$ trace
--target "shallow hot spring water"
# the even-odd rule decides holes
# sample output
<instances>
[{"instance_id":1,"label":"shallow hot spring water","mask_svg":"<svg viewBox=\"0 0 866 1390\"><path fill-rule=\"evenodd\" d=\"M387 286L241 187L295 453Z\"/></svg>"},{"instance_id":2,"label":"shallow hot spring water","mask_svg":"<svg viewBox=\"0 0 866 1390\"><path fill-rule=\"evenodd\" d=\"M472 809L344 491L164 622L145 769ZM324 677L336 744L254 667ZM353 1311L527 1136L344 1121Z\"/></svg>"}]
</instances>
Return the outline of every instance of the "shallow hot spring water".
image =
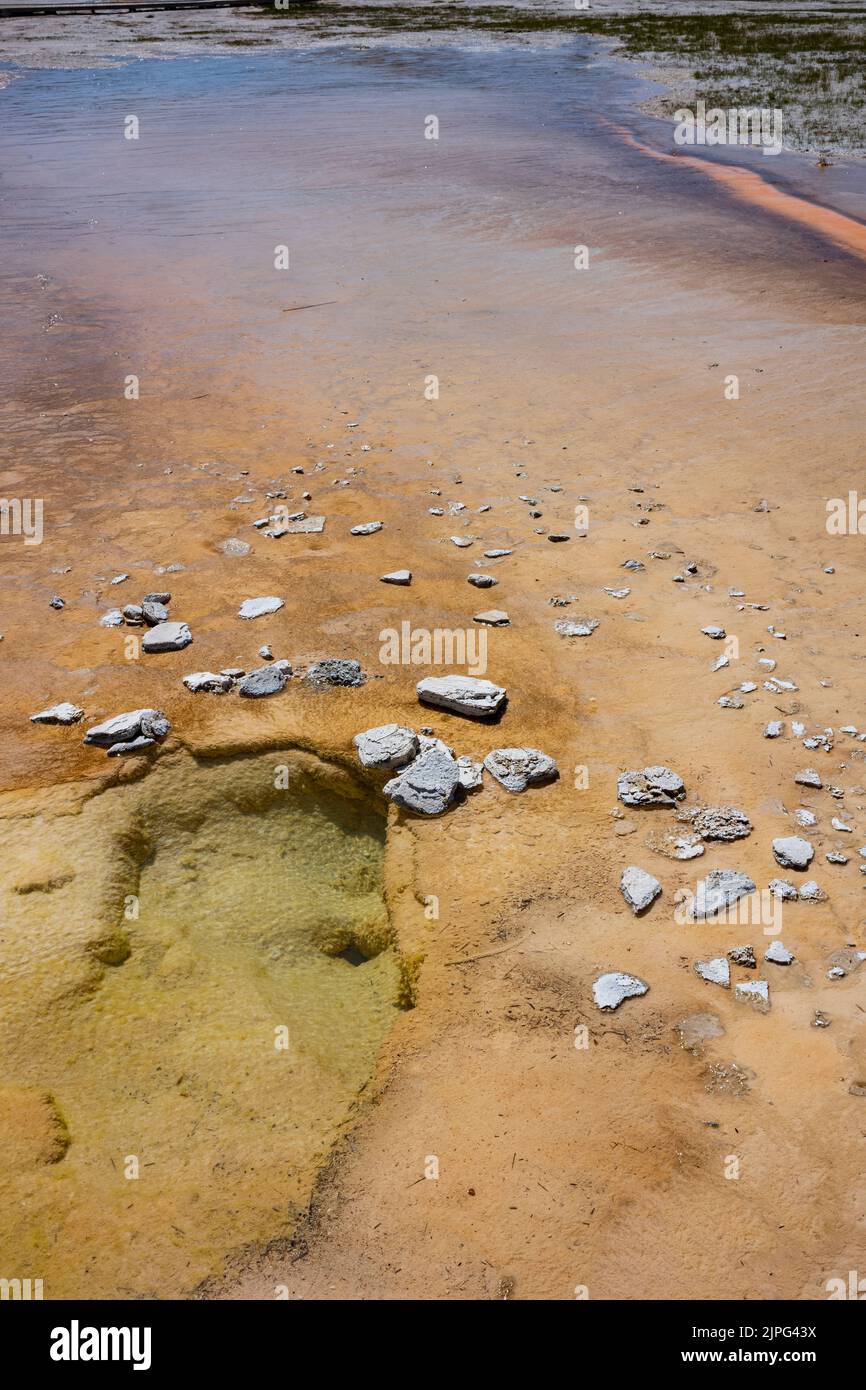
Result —
<instances>
[{"instance_id":1,"label":"shallow hot spring water","mask_svg":"<svg viewBox=\"0 0 866 1390\"><path fill-rule=\"evenodd\" d=\"M44 1278L45 1297L129 1294L164 1297L181 1294L220 1270L232 1250L289 1235L315 1175L375 1069L377 1052L400 1007L402 974L383 894L385 822L346 774L306 754L274 753L209 762L178 753L164 758L145 776L73 803L46 804L37 814L4 821L3 991L7 1002L0 1095L0 1175L7 1215L0 1250L10 1276Z\"/></svg>"}]
</instances>

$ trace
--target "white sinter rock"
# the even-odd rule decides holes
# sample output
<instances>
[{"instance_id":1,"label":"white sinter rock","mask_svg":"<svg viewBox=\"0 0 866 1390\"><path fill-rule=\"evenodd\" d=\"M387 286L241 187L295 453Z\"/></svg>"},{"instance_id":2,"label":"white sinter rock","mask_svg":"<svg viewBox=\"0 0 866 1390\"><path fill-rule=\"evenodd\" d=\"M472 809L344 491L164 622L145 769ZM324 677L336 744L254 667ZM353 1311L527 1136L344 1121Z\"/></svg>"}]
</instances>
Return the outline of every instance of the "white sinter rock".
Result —
<instances>
[{"instance_id":1,"label":"white sinter rock","mask_svg":"<svg viewBox=\"0 0 866 1390\"><path fill-rule=\"evenodd\" d=\"M273 596L266 596L244 600L238 612L238 617L245 620L251 620L277 611L284 606L284 599Z\"/></svg>"},{"instance_id":2,"label":"white sinter rock","mask_svg":"<svg viewBox=\"0 0 866 1390\"><path fill-rule=\"evenodd\" d=\"M615 1010L626 999L645 995L649 988L648 984L639 978L623 972L616 971L602 974L593 982L593 996L596 1006L603 1011Z\"/></svg>"},{"instance_id":3,"label":"white sinter rock","mask_svg":"<svg viewBox=\"0 0 866 1390\"><path fill-rule=\"evenodd\" d=\"M354 736L353 743L357 750L360 761L364 767L379 767L395 769L404 766L417 756L419 749L419 741L417 735L411 730L395 723L372 728Z\"/></svg>"},{"instance_id":4,"label":"white sinter rock","mask_svg":"<svg viewBox=\"0 0 866 1390\"><path fill-rule=\"evenodd\" d=\"M698 975L706 981L726 988L730 987L730 968L728 960L723 956L704 961L696 961L693 968Z\"/></svg>"},{"instance_id":5,"label":"white sinter rock","mask_svg":"<svg viewBox=\"0 0 866 1390\"><path fill-rule=\"evenodd\" d=\"M620 889L626 902L636 915L646 910L662 891L662 885L654 876L638 866L629 866L623 871L620 882Z\"/></svg>"},{"instance_id":6,"label":"white sinter rock","mask_svg":"<svg viewBox=\"0 0 866 1390\"><path fill-rule=\"evenodd\" d=\"M490 681L468 676L448 675L440 677L426 677L416 684L416 692L421 702L474 718L484 718L495 714L501 707L507 696L506 690Z\"/></svg>"},{"instance_id":7,"label":"white sinter rock","mask_svg":"<svg viewBox=\"0 0 866 1390\"><path fill-rule=\"evenodd\" d=\"M521 792L531 785L556 779L559 774L555 760L539 750L531 748L500 748L494 750L485 757L484 766L497 781L510 792Z\"/></svg>"}]
</instances>

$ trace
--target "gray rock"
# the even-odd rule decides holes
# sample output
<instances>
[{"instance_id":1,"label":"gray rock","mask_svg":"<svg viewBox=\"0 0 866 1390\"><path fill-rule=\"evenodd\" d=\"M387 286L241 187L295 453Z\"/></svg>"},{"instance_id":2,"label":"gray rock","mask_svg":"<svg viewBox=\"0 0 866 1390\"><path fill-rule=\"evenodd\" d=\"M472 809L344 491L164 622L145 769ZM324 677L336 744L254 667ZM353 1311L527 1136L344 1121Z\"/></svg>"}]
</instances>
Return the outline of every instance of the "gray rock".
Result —
<instances>
[{"instance_id":1,"label":"gray rock","mask_svg":"<svg viewBox=\"0 0 866 1390\"><path fill-rule=\"evenodd\" d=\"M815 880L809 880L800 887L799 894L800 900L807 901L827 901L827 896Z\"/></svg>"},{"instance_id":2,"label":"gray rock","mask_svg":"<svg viewBox=\"0 0 866 1390\"><path fill-rule=\"evenodd\" d=\"M483 768L481 763L477 762L467 755L462 755L457 758L458 774L461 787L467 791L473 791L481 788L483 780Z\"/></svg>"},{"instance_id":3,"label":"gray rock","mask_svg":"<svg viewBox=\"0 0 866 1390\"><path fill-rule=\"evenodd\" d=\"M705 635L715 640L721 640L725 638L727 634L724 628L716 625L710 625L701 629L703 635Z\"/></svg>"},{"instance_id":4,"label":"gray rock","mask_svg":"<svg viewBox=\"0 0 866 1390\"><path fill-rule=\"evenodd\" d=\"M171 603L171 593L167 591L154 591L143 595L142 604L149 603L159 603L165 605Z\"/></svg>"},{"instance_id":5,"label":"gray rock","mask_svg":"<svg viewBox=\"0 0 866 1390\"><path fill-rule=\"evenodd\" d=\"M506 557L512 554L514 550L503 548L493 548L483 552L485 558L490 558L490 559Z\"/></svg>"},{"instance_id":6,"label":"gray rock","mask_svg":"<svg viewBox=\"0 0 866 1390\"><path fill-rule=\"evenodd\" d=\"M366 730L354 736L353 743L358 752L359 759L363 766L374 768L382 767L394 769L404 766L415 758L419 750L419 741L417 735L411 730L395 723L391 723Z\"/></svg>"},{"instance_id":7,"label":"gray rock","mask_svg":"<svg viewBox=\"0 0 866 1390\"><path fill-rule=\"evenodd\" d=\"M419 700L423 703L475 718L484 718L496 714L507 698L507 690L490 681L468 676L448 675L440 677L427 677L417 683L416 692Z\"/></svg>"},{"instance_id":8,"label":"gray rock","mask_svg":"<svg viewBox=\"0 0 866 1390\"><path fill-rule=\"evenodd\" d=\"M745 968L756 968L757 963L753 947L750 945L743 945L731 949L728 953L728 957L733 963Z\"/></svg>"},{"instance_id":9,"label":"gray rock","mask_svg":"<svg viewBox=\"0 0 866 1390\"><path fill-rule=\"evenodd\" d=\"M122 626L124 621L123 612L119 609L115 608L106 612L100 617L99 622L100 626L108 628Z\"/></svg>"},{"instance_id":10,"label":"gray rock","mask_svg":"<svg viewBox=\"0 0 866 1390\"><path fill-rule=\"evenodd\" d=\"M142 639L142 647L145 652L154 653L182 650L191 643L193 639L189 627L183 622L163 622L151 628Z\"/></svg>"},{"instance_id":11,"label":"gray rock","mask_svg":"<svg viewBox=\"0 0 866 1390\"><path fill-rule=\"evenodd\" d=\"M232 678L228 675L204 671L192 673L183 677L183 685L193 693L204 691L214 693L227 693L232 687Z\"/></svg>"},{"instance_id":12,"label":"gray rock","mask_svg":"<svg viewBox=\"0 0 866 1390\"><path fill-rule=\"evenodd\" d=\"M144 712L141 723L141 735L161 740L167 736L171 728L171 723L162 712Z\"/></svg>"},{"instance_id":13,"label":"gray rock","mask_svg":"<svg viewBox=\"0 0 866 1390\"><path fill-rule=\"evenodd\" d=\"M123 573L113 577L110 581L111 585L118 585L128 580L130 577L128 573Z\"/></svg>"},{"instance_id":14,"label":"gray rock","mask_svg":"<svg viewBox=\"0 0 866 1390\"><path fill-rule=\"evenodd\" d=\"M284 606L284 599L273 596L267 596L244 600L238 612L238 617L245 620L251 620L277 611Z\"/></svg>"},{"instance_id":15,"label":"gray rock","mask_svg":"<svg viewBox=\"0 0 866 1390\"><path fill-rule=\"evenodd\" d=\"M772 846L774 857L782 868L806 869L814 856L814 849L808 841L800 837L794 836L774 838Z\"/></svg>"},{"instance_id":16,"label":"gray rock","mask_svg":"<svg viewBox=\"0 0 866 1390\"><path fill-rule=\"evenodd\" d=\"M486 574L470 574L467 581L475 587L484 588L488 588L498 584L499 581L494 577Z\"/></svg>"},{"instance_id":17,"label":"gray rock","mask_svg":"<svg viewBox=\"0 0 866 1390\"><path fill-rule=\"evenodd\" d=\"M227 539L220 543L218 547L221 552L228 556L239 557L243 557L249 554L251 550L250 544L242 539L233 537Z\"/></svg>"},{"instance_id":18,"label":"gray rock","mask_svg":"<svg viewBox=\"0 0 866 1390\"><path fill-rule=\"evenodd\" d=\"M497 627L509 625L510 621L508 614L502 610L488 610L481 613L474 615L473 621L480 624Z\"/></svg>"},{"instance_id":19,"label":"gray rock","mask_svg":"<svg viewBox=\"0 0 866 1390\"><path fill-rule=\"evenodd\" d=\"M620 889L627 904L636 915L646 910L661 893L662 887L657 879L642 868L635 866L629 866L623 871L620 882Z\"/></svg>"},{"instance_id":20,"label":"gray rock","mask_svg":"<svg viewBox=\"0 0 866 1390\"><path fill-rule=\"evenodd\" d=\"M794 779L795 783L820 789L823 785L820 775L816 770L809 768L796 773Z\"/></svg>"},{"instance_id":21,"label":"gray rock","mask_svg":"<svg viewBox=\"0 0 866 1390\"><path fill-rule=\"evenodd\" d=\"M117 715L88 730L84 737L84 743L107 748L119 743L131 742L142 736L153 737L164 737L171 727L161 710L150 708L143 708Z\"/></svg>"},{"instance_id":22,"label":"gray rock","mask_svg":"<svg viewBox=\"0 0 866 1390\"><path fill-rule=\"evenodd\" d=\"M273 665L256 669L252 671L239 682L238 689L240 695L249 698L260 698L281 692L288 682L290 672L286 671L278 662Z\"/></svg>"},{"instance_id":23,"label":"gray rock","mask_svg":"<svg viewBox=\"0 0 866 1390\"><path fill-rule=\"evenodd\" d=\"M599 620L587 618L577 618L575 619L564 619L556 621L554 625L556 632L563 637L587 637L592 635L599 625Z\"/></svg>"},{"instance_id":24,"label":"gray rock","mask_svg":"<svg viewBox=\"0 0 866 1390\"><path fill-rule=\"evenodd\" d=\"M273 653L271 647L268 645L264 645L259 648L258 654L261 659L270 661L273 660Z\"/></svg>"},{"instance_id":25,"label":"gray rock","mask_svg":"<svg viewBox=\"0 0 866 1390\"><path fill-rule=\"evenodd\" d=\"M649 985L638 977L623 972L615 971L602 974L593 982L593 998L597 1008L602 1011L616 1010L627 998L638 997L648 993Z\"/></svg>"},{"instance_id":26,"label":"gray rock","mask_svg":"<svg viewBox=\"0 0 866 1390\"><path fill-rule=\"evenodd\" d=\"M772 879L767 887L774 897L782 901L790 901L797 900L799 895L796 886L785 880L781 879Z\"/></svg>"},{"instance_id":27,"label":"gray rock","mask_svg":"<svg viewBox=\"0 0 866 1390\"><path fill-rule=\"evenodd\" d=\"M69 725L77 722L84 716L84 710L69 702L62 702L57 704L30 716L30 721L38 724L55 725Z\"/></svg>"},{"instance_id":28,"label":"gray rock","mask_svg":"<svg viewBox=\"0 0 866 1390\"><path fill-rule=\"evenodd\" d=\"M724 988L730 988L730 968L728 960L724 957L718 957L704 961L695 961L693 967L696 973L705 981L719 985Z\"/></svg>"},{"instance_id":29,"label":"gray rock","mask_svg":"<svg viewBox=\"0 0 866 1390\"><path fill-rule=\"evenodd\" d=\"M370 535L379 532L383 527L383 522L379 521L374 521L368 523L360 524L350 528L350 535Z\"/></svg>"},{"instance_id":30,"label":"gray rock","mask_svg":"<svg viewBox=\"0 0 866 1390\"><path fill-rule=\"evenodd\" d=\"M672 806L676 800L685 796L685 788L682 779L674 772L664 766L651 766L639 771L627 771L618 777L617 792L619 799L625 804L631 806L658 805Z\"/></svg>"},{"instance_id":31,"label":"gray rock","mask_svg":"<svg viewBox=\"0 0 866 1390\"><path fill-rule=\"evenodd\" d=\"M134 604L129 604L124 606L122 612L124 620L128 625L135 626L140 626L144 624L144 610L142 605Z\"/></svg>"},{"instance_id":32,"label":"gray rock","mask_svg":"<svg viewBox=\"0 0 866 1390\"><path fill-rule=\"evenodd\" d=\"M751 981L735 984L734 997L739 1001L750 1005L755 1008L758 1012L767 1013L770 1007L769 994L769 987L767 981L759 980Z\"/></svg>"},{"instance_id":33,"label":"gray rock","mask_svg":"<svg viewBox=\"0 0 866 1390\"><path fill-rule=\"evenodd\" d=\"M305 678L306 682L319 688L336 687L359 687L366 683L366 676L356 660L329 658L316 663L309 668Z\"/></svg>"},{"instance_id":34,"label":"gray rock","mask_svg":"<svg viewBox=\"0 0 866 1390\"><path fill-rule=\"evenodd\" d=\"M764 954L764 960L770 962L785 966L789 965L794 962L796 958L792 952L786 948L780 940L774 940L770 945Z\"/></svg>"},{"instance_id":35,"label":"gray rock","mask_svg":"<svg viewBox=\"0 0 866 1390\"><path fill-rule=\"evenodd\" d=\"M155 626L165 623L168 619L168 611L164 604L153 601L144 601L141 606L141 615L146 623L150 626Z\"/></svg>"},{"instance_id":36,"label":"gray rock","mask_svg":"<svg viewBox=\"0 0 866 1390\"><path fill-rule=\"evenodd\" d=\"M111 745L107 750L107 756L112 757L136 754L156 745L154 738L142 735L130 741L120 742Z\"/></svg>"},{"instance_id":37,"label":"gray rock","mask_svg":"<svg viewBox=\"0 0 866 1390\"><path fill-rule=\"evenodd\" d=\"M380 582L401 586L410 586L412 579L412 572L407 569L402 569L380 576Z\"/></svg>"},{"instance_id":38,"label":"gray rock","mask_svg":"<svg viewBox=\"0 0 866 1390\"><path fill-rule=\"evenodd\" d=\"M469 537L451 536L450 539L455 546L459 548L466 548L472 545L474 541L474 537Z\"/></svg>"},{"instance_id":39,"label":"gray rock","mask_svg":"<svg viewBox=\"0 0 866 1390\"><path fill-rule=\"evenodd\" d=\"M730 806L705 806L696 808L685 808L678 813L677 819L690 822L697 833L705 840L729 842L748 836L753 828L745 812Z\"/></svg>"},{"instance_id":40,"label":"gray rock","mask_svg":"<svg viewBox=\"0 0 866 1390\"><path fill-rule=\"evenodd\" d=\"M494 750L485 757L483 765L496 780L510 792L517 793L524 791L528 786L554 780L559 776L555 759L534 748L500 748Z\"/></svg>"},{"instance_id":41,"label":"gray rock","mask_svg":"<svg viewBox=\"0 0 866 1390\"><path fill-rule=\"evenodd\" d=\"M452 804L460 783L459 770L455 759L445 749L433 748L424 752L396 777L387 782L383 789L384 795L397 805L422 815L440 815Z\"/></svg>"},{"instance_id":42,"label":"gray rock","mask_svg":"<svg viewBox=\"0 0 866 1390\"><path fill-rule=\"evenodd\" d=\"M61 610L65 608L65 602L60 596L54 595L49 602L49 606L56 610Z\"/></svg>"},{"instance_id":43,"label":"gray rock","mask_svg":"<svg viewBox=\"0 0 866 1390\"><path fill-rule=\"evenodd\" d=\"M705 879L697 884L694 896L687 909L687 916L694 921L704 920L727 908L739 899L755 891L756 885L746 874L740 871L728 869L716 869L708 872Z\"/></svg>"}]
</instances>

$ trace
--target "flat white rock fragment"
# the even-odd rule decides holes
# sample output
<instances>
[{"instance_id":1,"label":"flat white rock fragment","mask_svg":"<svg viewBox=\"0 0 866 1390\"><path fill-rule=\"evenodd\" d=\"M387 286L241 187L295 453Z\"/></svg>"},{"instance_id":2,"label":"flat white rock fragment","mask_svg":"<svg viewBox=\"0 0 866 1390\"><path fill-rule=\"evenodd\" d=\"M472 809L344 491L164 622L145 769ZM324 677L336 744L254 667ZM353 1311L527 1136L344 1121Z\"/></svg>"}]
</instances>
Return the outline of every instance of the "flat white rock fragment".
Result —
<instances>
[{"instance_id":1,"label":"flat white rock fragment","mask_svg":"<svg viewBox=\"0 0 866 1390\"><path fill-rule=\"evenodd\" d=\"M380 582L401 586L408 586L411 584L412 576L411 570L405 569L396 571L380 576Z\"/></svg>"},{"instance_id":2,"label":"flat white rock fragment","mask_svg":"<svg viewBox=\"0 0 866 1390\"><path fill-rule=\"evenodd\" d=\"M576 619L565 619L557 621L554 626L558 634L565 637L587 637L592 635L599 625L599 620L588 618L578 618Z\"/></svg>"},{"instance_id":3,"label":"flat white rock fragment","mask_svg":"<svg viewBox=\"0 0 866 1390\"><path fill-rule=\"evenodd\" d=\"M678 774L663 766L651 766L639 771L626 771L618 777L617 790L618 797L624 804L632 806L651 805L670 805L685 795L684 783Z\"/></svg>"},{"instance_id":4,"label":"flat white rock fragment","mask_svg":"<svg viewBox=\"0 0 866 1390\"><path fill-rule=\"evenodd\" d=\"M458 775L460 784L464 790L473 791L478 789L482 786L483 778L483 763L477 762L467 755L462 755L457 758Z\"/></svg>"},{"instance_id":5,"label":"flat white rock fragment","mask_svg":"<svg viewBox=\"0 0 866 1390\"><path fill-rule=\"evenodd\" d=\"M820 775L816 770L809 768L800 771L795 774L794 779L795 783L820 789L823 785Z\"/></svg>"},{"instance_id":6,"label":"flat white rock fragment","mask_svg":"<svg viewBox=\"0 0 866 1390\"><path fill-rule=\"evenodd\" d=\"M637 866L629 866L623 871L620 882L620 889L625 900L636 915L647 909L662 891L662 885L654 876Z\"/></svg>"},{"instance_id":7,"label":"flat white rock fragment","mask_svg":"<svg viewBox=\"0 0 866 1390\"><path fill-rule=\"evenodd\" d=\"M192 642L192 634L187 624L180 622L168 621L152 626L142 639L142 648L145 652L152 653L182 650Z\"/></svg>"},{"instance_id":8,"label":"flat white rock fragment","mask_svg":"<svg viewBox=\"0 0 866 1390\"><path fill-rule=\"evenodd\" d=\"M623 972L609 972L598 977L593 984L593 996L595 1004L600 1010L607 1011L614 1010L626 999L645 995L649 988L648 984L639 978Z\"/></svg>"},{"instance_id":9,"label":"flat white rock fragment","mask_svg":"<svg viewBox=\"0 0 866 1390\"><path fill-rule=\"evenodd\" d=\"M419 748L419 739L413 731L395 723L391 723L367 730L354 736L353 742L363 767L374 767L398 768L408 763L417 755Z\"/></svg>"},{"instance_id":10,"label":"flat white rock fragment","mask_svg":"<svg viewBox=\"0 0 866 1390\"><path fill-rule=\"evenodd\" d=\"M772 848L774 857L782 868L806 869L814 856L814 849L810 842L800 837L791 836L789 837L779 837L773 840Z\"/></svg>"},{"instance_id":11,"label":"flat white rock fragment","mask_svg":"<svg viewBox=\"0 0 866 1390\"><path fill-rule=\"evenodd\" d=\"M459 769L453 757L445 749L433 748L425 751L397 776L386 783L383 789L384 795L397 805L420 814L429 815L439 815L451 805L460 782Z\"/></svg>"},{"instance_id":12,"label":"flat white rock fragment","mask_svg":"<svg viewBox=\"0 0 866 1390\"><path fill-rule=\"evenodd\" d=\"M800 900L807 901L826 901L827 896L815 880L810 880L800 886L799 895Z\"/></svg>"},{"instance_id":13,"label":"flat white rock fragment","mask_svg":"<svg viewBox=\"0 0 866 1390\"><path fill-rule=\"evenodd\" d=\"M793 901L799 897L797 887L786 880L780 879L772 879L767 887L774 897L782 901Z\"/></svg>"},{"instance_id":14,"label":"flat white rock fragment","mask_svg":"<svg viewBox=\"0 0 866 1390\"><path fill-rule=\"evenodd\" d=\"M383 524L380 520L371 522L360 524L350 528L350 534L355 535L370 535L379 531L383 528Z\"/></svg>"},{"instance_id":15,"label":"flat white rock fragment","mask_svg":"<svg viewBox=\"0 0 866 1390\"><path fill-rule=\"evenodd\" d=\"M736 984L734 990L735 998L741 1002L749 1004L760 1012L764 1013L768 1012L770 1007L769 996L769 984L763 980L756 980Z\"/></svg>"},{"instance_id":16,"label":"flat white rock fragment","mask_svg":"<svg viewBox=\"0 0 866 1390\"><path fill-rule=\"evenodd\" d=\"M774 940L764 954L764 960L770 962L786 966L794 962L795 958L794 954L784 946L780 940Z\"/></svg>"},{"instance_id":17,"label":"flat white rock fragment","mask_svg":"<svg viewBox=\"0 0 866 1390\"><path fill-rule=\"evenodd\" d=\"M704 961L696 961L693 968L698 975L706 981L726 988L730 987L730 967L727 958L719 957Z\"/></svg>"},{"instance_id":18,"label":"flat white rock fragment","mask_svg":"<svg viewBox=\"0 0 866 1390\"><path fill-rule=\"evenodd\" d=\"M194 694L204 690L211 693L226 693L232 688L232 678L222 673L204 672L196 672L183 677L183 685Z\"/></svg>"},{"instance_id":19,"label":"flat white rock fragment","mask_svg":"<svg viewBox=\"0 0 866 1390\"><path fill-rule=\"evenodd\" d=\"M244 600L238 612L238 617L245 620L251 620L277 611L284 606L284 599L273 596L267 596Z\"/></svg>"},{"instance_id":20,"label":"flat white rock fragment","mask_svg":"<svg viewBox=\"0 0 866 1390\"><path fill-rule=\"evenodd\" d=\"M704 880L697 884L694 896L687 906L687 917L694 921L703 920L723 910L742 897L755 891L756 885L744 872L727 869L716 869L709 872Z\"/></svg>"},{"instance_id":21,"label":"flat white rock fragment","mask_svg":"<svg viewBox=\"0 0 866 1390\"><path fill-rule=\"evenodd\" d=\"M83 717L84 710L69 702L62 702L30 716L31 722L52 725L67 725L75 723Z\"/></svg>"},{"instance_id":22,"label":"flat white rock fragment","mask_svg":"<svg viewBox=\"0 0 866 1390\"><path fill-rule=\"evenodd\" d=\"M531 748L500 748L493 751L484 758L484 766L497 781L510 792L519 793L531 785L552 780L559 776L555 760L539 750Z\"/></svg>"},{"instance_id":23,"label":"flat white rock fragment","mask_svg":"<svg viewBox=\"0 0 866 1390\"><path fill-rule=\"evenodd\" d=\"M427 677L417 683L416 692L421 702L474 718L482 718L495 714L505 700L507 693L505 689L488 680L466 676L449 675L440 677Z\"/></svg>"}]
</instances>

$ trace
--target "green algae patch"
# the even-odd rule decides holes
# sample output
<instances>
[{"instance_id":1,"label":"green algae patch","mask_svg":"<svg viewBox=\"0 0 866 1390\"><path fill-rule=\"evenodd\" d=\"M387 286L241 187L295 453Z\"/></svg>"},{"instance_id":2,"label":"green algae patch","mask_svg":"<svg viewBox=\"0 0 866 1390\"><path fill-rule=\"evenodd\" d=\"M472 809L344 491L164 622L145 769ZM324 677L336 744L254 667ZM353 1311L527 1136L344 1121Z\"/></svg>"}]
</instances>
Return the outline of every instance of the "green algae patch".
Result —
<instances>
[{"instance_id":1,"label":"green algae patch","mask_svg":"<svg viewBox=\"0 0 866 1390\"><path fill-rule=\"evenodd\" d=\"M386 818L352 777L306 753L276 750L251 757L196 759L182 752L161 758L144 780L109 788L68 814L68 798L47 798L40 814L2 820L5 934L0 949L4 1097L34 1142L13 1147L0 1158L0 1192L7 1215L0 1250L5 1269L44 1279L45 1297L178 1297L221 1269L224 1258L241 1245L287 1236L309 1197L316 1173L350 1120L373 1074L382 1044L405 1001L405 967L394 941L384 890ZM21 894L21 885L37 882L46 888Z\"/></svg>"}]
</instances>

